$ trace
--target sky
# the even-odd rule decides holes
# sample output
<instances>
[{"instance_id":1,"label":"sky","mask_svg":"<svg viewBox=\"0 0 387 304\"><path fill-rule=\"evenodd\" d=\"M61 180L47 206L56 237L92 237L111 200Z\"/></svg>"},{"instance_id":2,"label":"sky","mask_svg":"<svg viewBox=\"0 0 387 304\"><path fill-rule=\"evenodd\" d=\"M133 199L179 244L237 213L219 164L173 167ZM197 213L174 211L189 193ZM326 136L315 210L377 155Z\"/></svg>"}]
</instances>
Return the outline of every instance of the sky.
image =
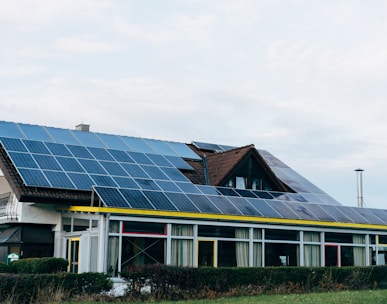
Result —
<instances>
[{"instance_id":1,"label":"sky","mask_svg":"<svg viewBox=\"0 0 387 304\"><path fill-rule=\"evenodd\" d=\"M12 1L0 0L0 120L72 129L79 123L91 124L91 131L190 143L196 141L238 146L254 144L256 148L267 150L343 204L357 206L356 168L363 168L363 196L366 207L387 209L387 139L387 1L379 0L209 0L16 0Z\"/></svg>"}]
</instances>

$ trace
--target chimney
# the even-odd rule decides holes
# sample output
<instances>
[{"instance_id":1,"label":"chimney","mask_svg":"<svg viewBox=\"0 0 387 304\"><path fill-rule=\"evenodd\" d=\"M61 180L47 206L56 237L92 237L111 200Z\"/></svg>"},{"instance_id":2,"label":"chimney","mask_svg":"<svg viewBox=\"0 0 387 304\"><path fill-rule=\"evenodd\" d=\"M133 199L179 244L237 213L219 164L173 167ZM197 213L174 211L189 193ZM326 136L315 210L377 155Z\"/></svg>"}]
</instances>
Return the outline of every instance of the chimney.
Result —
<instances>
[{"instance_id":1,"label":"chimney","mask_svg":"<svg viewBox=\"0 0 387 304\"><path fill-rule=\"evenodd\" d=\"M76 129L77 131L88 132L90 131L90 125L84 124L83 123L78 125L77 124Z\"/></svg>"}]
</instances>

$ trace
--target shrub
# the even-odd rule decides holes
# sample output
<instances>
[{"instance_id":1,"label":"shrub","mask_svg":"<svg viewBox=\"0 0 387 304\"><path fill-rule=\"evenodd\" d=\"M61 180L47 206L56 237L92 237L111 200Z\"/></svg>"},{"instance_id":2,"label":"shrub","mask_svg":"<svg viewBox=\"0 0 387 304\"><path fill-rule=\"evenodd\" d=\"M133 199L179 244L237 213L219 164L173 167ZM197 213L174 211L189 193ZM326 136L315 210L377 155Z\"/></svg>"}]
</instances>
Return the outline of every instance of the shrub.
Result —
<instances>
[{"instance_id":1,"label":"shrub","mask_svg":"<svg viewBox=\"0 0 387 304\"><path fill-rule=\"evenodd\" d=\"M47 302L51 302L48 296L57 295L67 300L73 297L86 294L98 294L111 288L111 283L108 277L101 273L89 273L75 274L61 272L63 273L51 274L4 274L0 275L0 302L23 303L37 303L42 302L43 295L47 298Z\"/></svg>"},{"instance_id":2,"label":"shrub","mask_svg":"<svg viewBox=\"0 0 387 304\"><path fill-rule=\"evenodd\" d=\"M14 272L19 273L33 273L37 274L38 273L54 273L66 271L68 265L68 261L62 258L44 257L42 258L30 258L22 259L12 262L12 268Z\"/></svg>"},{"instance_id":3,"label":"shrub","mask_svg":"<svg viewBox=\"0 0 387 304\"><path fill-rule=\"evenodd\" d=\"M214 268L210 267L196 268L180 268L161 265L146 265L144 266L131 267L121 274L130 281L130 297L139 299L144 297L140 290L145 286L151 287L151 295L146 296L158 299L214 298L214 297L231 295L235 296L246 295L254 295L264 293L299 293L319 291L352 290L387 287L387 266L367 267L287 267L227 268Z\"/></svg>"},{"instance_id":4,"label":"shrub","mask_svg":"<svg viewBox=\"0 0 387 304\"><path fill-rule=\"evenodd\" d=\"M0 263L0 273L10 273L12 272L12 268L11 266L4 263Z\"/></svg>"}]
</instances>

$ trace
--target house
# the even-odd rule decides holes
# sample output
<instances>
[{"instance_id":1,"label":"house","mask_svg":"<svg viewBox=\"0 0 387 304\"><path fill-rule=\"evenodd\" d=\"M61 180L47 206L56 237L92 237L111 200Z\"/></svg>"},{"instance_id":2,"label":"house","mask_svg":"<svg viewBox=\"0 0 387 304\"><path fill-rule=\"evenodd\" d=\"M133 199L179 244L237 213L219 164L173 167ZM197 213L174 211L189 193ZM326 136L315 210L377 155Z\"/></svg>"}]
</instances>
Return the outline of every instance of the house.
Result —
<instances>
[{"instance_id":1,"label":"house","mask_svg":"<svg viewBox=\"0 0 387 304\"><path fill-rule=\"evenodd\" d=\"M49 256L62 257L70 260L69 272L105 272L114 277L131 265L158 263L170 265L196 267L209 266L220 267L309 266L362 266L386 264L387 242L387 210L344 206L268 152L251 145L236 147L198 142L182 143L91 132L87 125L80 125L73 130L11 122L0 121L0 168L3 174L0 178L0 260L6 262L8 254L15 253L21 258Z\"/></svg>"}]
</instances>

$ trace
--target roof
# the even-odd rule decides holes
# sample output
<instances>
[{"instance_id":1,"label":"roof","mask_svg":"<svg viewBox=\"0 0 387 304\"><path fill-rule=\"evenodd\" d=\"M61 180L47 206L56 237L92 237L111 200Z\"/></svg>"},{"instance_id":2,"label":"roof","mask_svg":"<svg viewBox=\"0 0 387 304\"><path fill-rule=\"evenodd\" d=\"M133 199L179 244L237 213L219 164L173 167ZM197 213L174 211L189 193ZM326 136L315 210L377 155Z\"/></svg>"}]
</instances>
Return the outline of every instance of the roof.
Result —
<instances>
[{"instance_id":1,"label":"roof","mask_svg":"<svg viewBox=\"0 0 387 304\"><path fill-rule=\"evenodd\" d=\"M248 219L252 217L262 220L270 218L375 225L387 225L387 211L343 206L268 152L263 150L258 150L252 145L237 148L229 146L198 143L189 145L181 143L55 128L0 121L0 167L19 200L78 206L87 205L132 210L138 213L150 211L160 214L182 214L186 217L190 215L194 218L210 214L214 216L235 216ZM278 186L276 191L263 191L222 187L222 182L248 157L253 157Z\"/></svg>"}]
</instances>

